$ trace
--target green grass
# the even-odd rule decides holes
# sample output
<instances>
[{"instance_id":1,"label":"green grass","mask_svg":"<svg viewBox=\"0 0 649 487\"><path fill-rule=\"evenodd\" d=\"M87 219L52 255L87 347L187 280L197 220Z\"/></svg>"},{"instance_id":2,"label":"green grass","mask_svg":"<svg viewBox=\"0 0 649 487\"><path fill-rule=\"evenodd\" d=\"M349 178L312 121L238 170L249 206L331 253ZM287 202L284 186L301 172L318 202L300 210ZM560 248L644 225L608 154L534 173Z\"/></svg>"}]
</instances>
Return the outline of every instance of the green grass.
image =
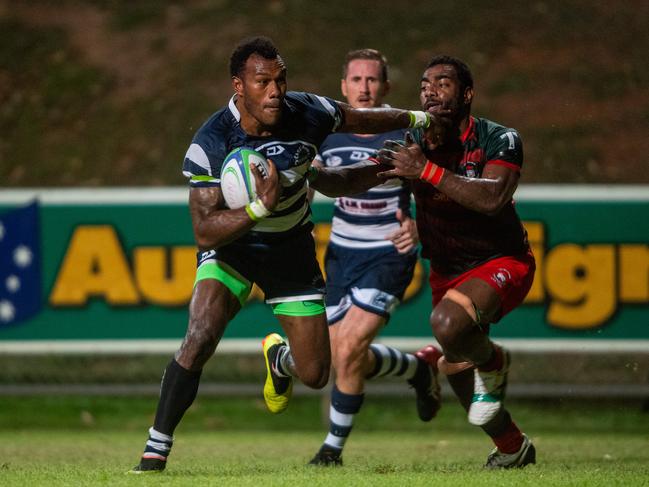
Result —
<instances>
[{"instance_id":1,"label":"green grass","mask_svg":"<svg viewBox=\"0 0 649 487\"><path fill-rule=\"evenodd\" d=\"M326 434L321 418L322 402L316 397L297 397L284 415L271 416L258 398L199 398L176 432L176 442L167 472L159 476L129 476L124 473L135 464L140 453L155 403L155 398L3 398L0 402L0 485L215 485L442 485L446 486L521 485L649 485L649 420L638 404L578 402L515 402L509 408L537 446L539 463L523 470L500 472L484 471L481 467L492 445L485 435L465 422L463 411L453 402L446 403L437 420L425 425L416 420L411 399L368 397L346 449L343 469L314 469L304 467Z\"/></svg>"}]
</instances>

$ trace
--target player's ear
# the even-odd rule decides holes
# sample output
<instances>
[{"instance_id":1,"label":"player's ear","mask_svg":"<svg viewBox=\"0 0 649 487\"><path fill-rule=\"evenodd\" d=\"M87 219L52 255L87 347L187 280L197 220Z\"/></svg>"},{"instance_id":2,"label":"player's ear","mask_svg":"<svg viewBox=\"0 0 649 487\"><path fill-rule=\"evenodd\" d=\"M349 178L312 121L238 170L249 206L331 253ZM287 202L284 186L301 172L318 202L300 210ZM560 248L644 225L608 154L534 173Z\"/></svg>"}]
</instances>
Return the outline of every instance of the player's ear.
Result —
<instances>
[{"instance_id":1,"label":"player's ear","mask_svg":"<svg viewBox=\"0 0 649 487\"><path fill-rule=\"evenodd\" d=\"M472 101L474 95L474 91L472 87L467 87L464 92L464 96L463 100L465 105L469 105L473 102Z\"/></svg>"},{"instance_id":2,"label":"player's ear","mask_svg":"<svg viewBox=\"0 0 649 487\"><path fill-rule=\"evenodd\" d=\"M341 92L344 97L347 98L347 88L346 79L344 78L342 79L341 80Z\"/></svg>"},{"instance_id":3,"label":"player's ear","mask_svg":"<svg viewBox=\"0 0 649 487\"><path fill-rule=\"evenodd\" d=\"M232 76L232 86L235 93L239 96L243 94L243 83L242 79L236 76Z\"/></svg>"}]
</instances>

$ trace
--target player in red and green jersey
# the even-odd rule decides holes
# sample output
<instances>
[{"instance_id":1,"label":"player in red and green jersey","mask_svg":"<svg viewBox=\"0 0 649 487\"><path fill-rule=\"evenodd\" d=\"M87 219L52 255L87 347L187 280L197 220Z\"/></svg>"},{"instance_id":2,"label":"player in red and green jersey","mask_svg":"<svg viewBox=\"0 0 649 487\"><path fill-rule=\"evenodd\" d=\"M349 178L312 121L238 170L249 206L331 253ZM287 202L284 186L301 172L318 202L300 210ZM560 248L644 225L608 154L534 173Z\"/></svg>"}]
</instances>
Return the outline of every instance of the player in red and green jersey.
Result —
<instances>
[{"instance_id":1,"label":"player in red and green jersey","mask_svg":"<svg viewBox=\"0 0 649 487\"><path fill-rule=\"evenodd\" d=\"M420 101L425 111L440 113L440 106L446 114L447 126L443 139L430 140L429 136L418 131L408 134L404 143L391 141L379 152L378 161L395 167L382 176L412 178L417 210L416 219L424 255L431 263L430 281L434 307L430 320L433 332L445 352L438 366L447 373L449 382L468 413L469 422L482 428L492 439L496 447L489 456L486 466L492 468L520 467L535 462L535 450L529 438L520 431L503 405L509 365L509 353L491 341L488 335L489 326L521 303L532 285L535 263L527 241L526 233L514 208L512 197L518 183L523 159L522 141L516 131L485 119L471 116L471 105L474 95L472 74L464 62L449 56L437 56L431 60L420 81Z\"/></svg>"}]
</instances>

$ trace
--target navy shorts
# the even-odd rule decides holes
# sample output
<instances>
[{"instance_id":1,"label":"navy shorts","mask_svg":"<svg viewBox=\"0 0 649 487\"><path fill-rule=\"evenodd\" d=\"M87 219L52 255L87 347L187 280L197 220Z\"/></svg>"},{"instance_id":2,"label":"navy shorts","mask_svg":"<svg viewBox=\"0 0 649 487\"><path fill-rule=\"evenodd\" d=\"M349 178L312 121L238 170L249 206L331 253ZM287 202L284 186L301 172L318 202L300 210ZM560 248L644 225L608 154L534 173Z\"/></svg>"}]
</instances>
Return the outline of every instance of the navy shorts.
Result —
<instances>
[{"instance_id":1,"label":"navy shorts","mask_svg":"<svg viewBox=\"0 0 649 487\"><path fill-rule=\"evenodd\" d=\"M256 283L265 294L265 301L270 304L284 302L317 300L323 298L325 290L324 279L316 258L314 241L311 233L312 223L295 230L277 235L260 235L261 232L252 232L233 242L217 249L198 253L198 267L214 262L231 277L230 281L239 281L242 295L249 291L252 283Z\"/></svg>"},{"instance_id":2,"label":"navy shorts","mask_svg":"<svg viewBox=\"0 0 649 487\"><path fill-rule=\"evenodd\" d=\"M328 323L333 324L342 319L352 304L369 312L388 318L402 298L407 287L411 281L417 260L417 251L415 250L407 254L399 254L394 246L389 246L372 249L351 249L330 243L327 249L325 264L327 279L326 309Z\"/></svg>"}]
</instances>

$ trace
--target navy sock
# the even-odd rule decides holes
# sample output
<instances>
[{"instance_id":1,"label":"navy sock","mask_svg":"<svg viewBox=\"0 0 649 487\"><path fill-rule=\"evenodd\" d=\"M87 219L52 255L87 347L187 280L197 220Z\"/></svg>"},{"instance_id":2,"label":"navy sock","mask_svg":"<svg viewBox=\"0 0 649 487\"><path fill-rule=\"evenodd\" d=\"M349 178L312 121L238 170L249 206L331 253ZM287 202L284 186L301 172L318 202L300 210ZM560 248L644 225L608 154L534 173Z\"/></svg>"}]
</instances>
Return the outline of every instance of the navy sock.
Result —
<instances>
[{"instance_id":1,"label":"navy sock","mask_svg":"<svg viewBox=\"0 0 649 487\"><path fill-rule=\"evenodd\" d=\"M408 353L404 353L392 347L380 344L371 344L369 348L370 352L375 356L375 367L366 377L366 379L373 379L378 377L395 376L402 376L406 379L411 379L415 374L417 367L417 358L412 354Z\"/></svg>"},{"instance_id":2,"label":"navy sock","mask_svg":"<svg viewBox=\"0 0 649 487\"><path fill-rule=\"evenodd\" d=\"M337 452L341 452L348 437L352 429L354 417L359 411L362 405L364 398L364 394L346 394L342 392L334 385L331 395L330 416L330 421L329 432L325 440L323 447Z\"/></svg>"}]
</instances>

